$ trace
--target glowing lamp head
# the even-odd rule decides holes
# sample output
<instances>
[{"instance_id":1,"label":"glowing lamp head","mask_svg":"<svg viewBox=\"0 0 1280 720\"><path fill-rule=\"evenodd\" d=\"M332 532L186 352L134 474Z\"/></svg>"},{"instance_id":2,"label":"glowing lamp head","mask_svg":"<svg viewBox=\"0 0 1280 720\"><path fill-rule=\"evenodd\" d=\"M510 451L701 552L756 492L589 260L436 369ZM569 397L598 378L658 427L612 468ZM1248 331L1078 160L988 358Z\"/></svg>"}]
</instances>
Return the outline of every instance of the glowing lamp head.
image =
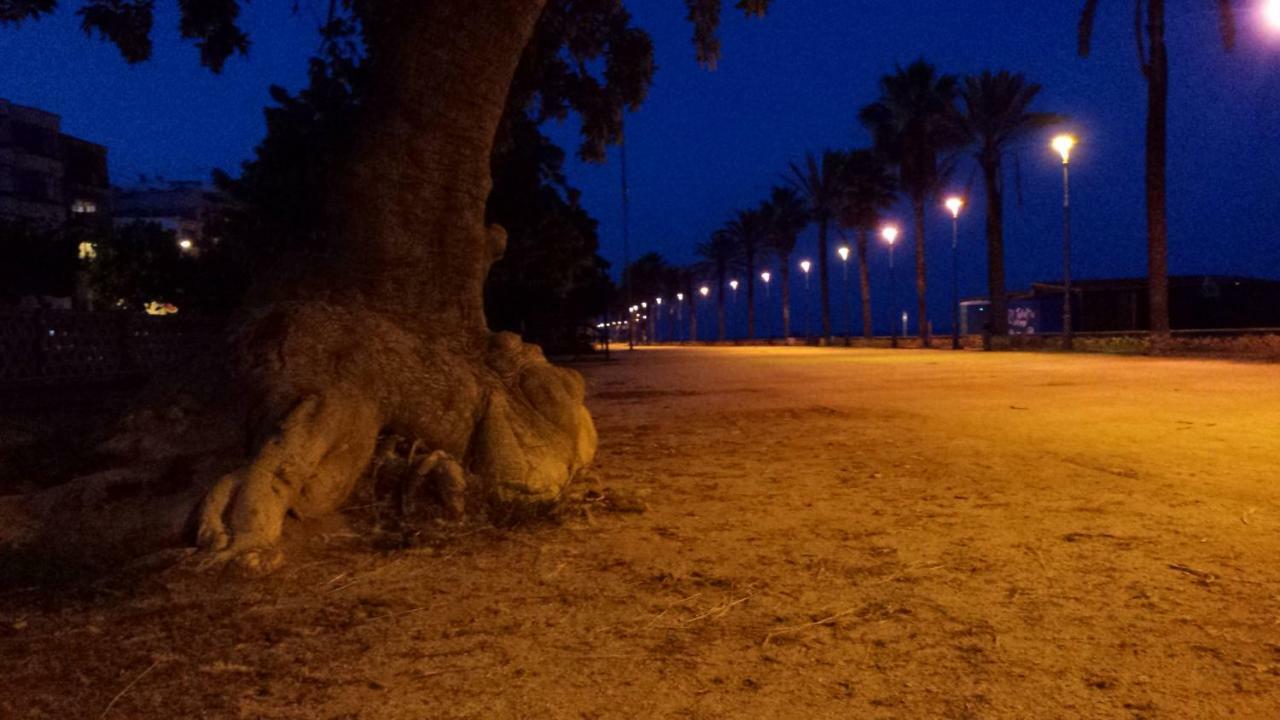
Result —
<instances>
[{"instance_id":1,"label":"glowing lamp head","mask_svg":"<svg viewBox=\"0 0 1280 720\"><path fill-rule=\"evenodd\" d=\"M647 302L642 302L640 305L641 308L643 308L647 309Z\"/></svg>"},{"instance_id":2,"label":"glowing lamp head","mask_svg":"<svg viewBox=\"0 0 1280 720\"><path fill-rule=\"evenodd\" d=\"M676 298L678 302L682 302L684 298L684 294L682 292L676 294Z\"/></svg>"},{"instance_id":3,"label":"glowing lamp head","mask_svg":"<svg viewBox=\"0 0 1280 720\"><path fill-rule=\"evenodd\" d=\"M768 283L772 276L770 272L766 271L762 272L760 276L764 283Z\"/></svg>"},{"instance_id":4,"label":"glowing lamp head","mask_svg":"<svg viewBox=\"0 0 1280 720\"><path fill-rule=\"evenodd\" d=\"M965 203L963 199L957 196L949 197L945 202L945 206L954 218L958 218L958 216Z\"/></svg>"},{"instance_id":5,"label":"glowing lamp head","mask_svg":"<svg viewBox=\"0 0 1280 720\"><path fill-rule=\"evenodd\" d=\"M1070 157L1070 153L1076 144L1076 140L1073 136L1066 134L1062 134L1052 138L1051 147L1061 155L1064 164L1068 164Z\"/></svg>"},{"instance_id":6,"label":"glowing lamp head","mask_svg":"<svg viewBox=\"0 0 1280 720\"><path fill-rule=\"evenodd\" d=\"M185 252L190 251L193 247L193 242L188 238L183 238L178 241L178 245L181 250Z\"/></svg>"},{"instance_id":7,"label":"glowing lamp head","mask_svg":"<svg viewBox=\"0 0 1280 720\"><path fill-rule=\"evenodd\" d=\"M708 296L710 291L709 287L705 286L699 287L699 293L704 297Z\"/></svg>"},{"instance_id":8,"label":"glowing lamp head","mask_svg":"<svg viewBox=\"0 0 1280 720\"><path fill-rule=\"evenodd\" d=\"M898 227L890 225L885 227L881 231L881 236L890 246L894 245L899 235Z\"/></svg>"},{"instance_id":9,"label":"glowing lamp head","mask_svg":"<svg viewBox=\"0 0 1280 720\"><path fill-rule=\"evenodd\" d=\"M846 246L841 246L837 249L837 253L842 261L847 261L850 255L850 248Z\"/></svg>"},{"instance_id":10,"label":"glowing lamp head","mask_svg":"<svg viewBox=\"0 0 1280 720\"><path fill-rule=\"evenodd\" d=\"M739 281L735 280L730 280L729 284L732 290L735 291L739 288Z\"/></svg>"},{"instance_id":11,"label":"glowing lamp head","mask_svg":"<svg viewBox=\"0 0 1280 720\"><path fill-rule=\"evenodd\" d=\"M663 305L662 304L662 298L658 297L660 298L655 298L655 304L659 306Z\"/></svg>"},{"instance_id":12,"label":"glowing lamp head","mask_svg":"<svg viewBox=\"0 0 1280 720\"><path fill-rule=\"evenodd\" d=\"M1263 17L1267 25L1275 31L1280 32L1280 0L1266 0L1262 10Z\"/></svg>"},{"instance_id":13,"label":"glowing lamp head","mask_svg":"<svg viewBox=\"0 0 1280 720\"><path fill-rule=\"evenodd\" d=\"M800 262L800 267L805 274L809 273L812 266L811 262L808 260L804 260Z\"/></svg>"}]
</instances>

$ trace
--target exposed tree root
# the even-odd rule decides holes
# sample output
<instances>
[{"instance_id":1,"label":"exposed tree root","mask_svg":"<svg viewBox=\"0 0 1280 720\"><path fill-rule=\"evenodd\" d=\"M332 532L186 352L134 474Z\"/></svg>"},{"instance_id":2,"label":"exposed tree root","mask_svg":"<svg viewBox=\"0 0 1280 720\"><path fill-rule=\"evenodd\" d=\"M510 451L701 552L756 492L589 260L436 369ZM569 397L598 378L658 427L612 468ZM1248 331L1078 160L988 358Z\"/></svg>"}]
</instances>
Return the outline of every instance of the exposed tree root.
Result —
<instances>
[{"instance_id":1,"label":"exposed tree root","mask_svg":"<svg viewBox=\"0 0 1280 720\"><path fill-rule=\"evenodd\" d=\"M377 454L380 435L413 438L411 485L399 491L404 502L420 502L427 483L449 518L472 512L550 505L594 455L597 435L584 403L584 383L576 373L549 365L539 350L506 333L467 338L415 326L402 319L310 301L272 306L244 325L235 338L233 354L240 369L231 387L249 388L247 396L213 403L211 411L178 419L161 407L137 413L106 446L117 454L117 467L34 495L0 499L0 548L102 557L133 555L195 542L207 565L230 563L249 573L269 572L284 561L278 546L287 516L310 518L333 512L345 503Z\"/></svg>"}]
</instances>

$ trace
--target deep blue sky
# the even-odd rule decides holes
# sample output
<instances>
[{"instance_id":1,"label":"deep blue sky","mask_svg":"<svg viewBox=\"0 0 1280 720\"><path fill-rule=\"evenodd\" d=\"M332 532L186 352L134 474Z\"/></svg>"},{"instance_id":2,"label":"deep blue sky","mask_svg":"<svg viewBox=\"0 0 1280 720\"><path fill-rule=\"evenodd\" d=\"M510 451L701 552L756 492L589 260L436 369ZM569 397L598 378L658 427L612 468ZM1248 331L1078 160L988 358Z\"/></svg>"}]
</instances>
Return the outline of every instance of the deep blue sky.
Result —
<instances>
[{"instance_id":1,"label":"deep blue sky","mask_svg":"<svg viewBox=\"0 0 1280 720\"><path fill-rule=\"evenodd\" d=\"M1145 88L1137 69L1128 3L1103 3L1093 57L1084 61L1074 54L1078 2L1059 0L1000 0L946 3L928 0L778 0L768 19L749 21L726 11L722 62L714 73L696 67L681 4L673 0L631 0L629 8L656 40L659 70L648 102L628 123L632 194L632 255L653 249L679 263L692 260L692 249L738 208L756 203L805 150L861 146L869 140L854 120L858 108L875 98L877 76L922 55L947 72L966 73L986 68L1019 70L1045 86L1041 108L1069 114L1082 143L1073 160L1076 277L1139 275L1145 273L1145 227L1142 183ZM61 113L66 131L109 146L114 181L127 184L140 173L203 178L212 166L231 167L248 156L264 129L261 112L271 82L296 89L304 80L306 58L316 49L317 1L311 0L296 17L285 2L250 2L245 12L254 43L250 58L232 60L221 77L198 68L195 49L176 41L171 3L160 3L155 60L131 68L111 48L81 36L71 11L0 35L1 97ZM1211 0L1184 0L1170 7L1172 74L1169 192L1171 272L1280 275L1280 34L1261 27L1256 0L1242 2L1240 47L1230 56L1220 49ZM1011 289L1060 274L1060 178L1054 157L1039 143L1020 152L1020 184L1010 163L1006 235ZM602 253L617 264L622 259L617 156L603 166L570 165L570 177L601 224ZM981 294L985 283L980 190L975 178L970 210L961 223L961 294ZM941 209L929 219L931 313L940 329L947 322L949 226ZM887 293L887 267L882 247L871 261L879 299ZM910 237L900 249L899 288L910 286ZM572 148L573 124L550 129L553 136ZM965 167L956 178L957 189L968 186L972 173ZM898 304L914 308L914 300L902 291ZM811 253L812 238L804 238L801 253Z\"/></svg>"}]
</instances>

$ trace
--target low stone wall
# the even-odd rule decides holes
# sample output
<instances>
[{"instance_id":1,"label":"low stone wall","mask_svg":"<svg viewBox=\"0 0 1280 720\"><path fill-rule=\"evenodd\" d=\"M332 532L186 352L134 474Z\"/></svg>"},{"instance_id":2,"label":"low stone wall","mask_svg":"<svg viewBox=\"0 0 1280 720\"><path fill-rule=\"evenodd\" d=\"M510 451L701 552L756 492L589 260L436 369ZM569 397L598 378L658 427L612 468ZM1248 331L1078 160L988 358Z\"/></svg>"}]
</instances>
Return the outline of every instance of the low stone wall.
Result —
<instances>
[{"instance_id":1,"label":"low stone wall","mask_svg":"<svg viewBox=\"0 0 1280 720\"><path fill-rule=\"evenodd\" d=\"M1175 331L1169 341L1161 346L1157 354L1170 356L1209 357L1274 362L1280 362L1280 330L1265 329L1234 331ZM772 339L683 342L665 342L658 345L735 346L765 346L881 348L887 349L893 346L890 337L877 336L869 339L861 337L852 338L834 337L830 343L823 343L815 339ZM1103 334L1078 334L1073 337L1075 352L1134 355L1153 354L1150 337L1145 333L1107 333ZM1061 340L1060 335L1014 335L993 338L993 351L1059 351ZM962 348L976 350L984 348L982 335L967 335L960 338ZM899 337L898 348L920 349L919 337ZM951 335L933 336L933 349L950 349Z\"/></svg>"},{"instance_id":2,"label":"low stone wall","mask_svg":"<svg viewBox=\"0 0 1280 720\"><path fill-rule=\"evenodd\" d=\"M143 375L174 366L198 353L210 350L218 340L217 324L196 318L154 317L132 313L57 311L0 311L0 385L77 382L115 379Z\"/></svg>"}]
</instances>

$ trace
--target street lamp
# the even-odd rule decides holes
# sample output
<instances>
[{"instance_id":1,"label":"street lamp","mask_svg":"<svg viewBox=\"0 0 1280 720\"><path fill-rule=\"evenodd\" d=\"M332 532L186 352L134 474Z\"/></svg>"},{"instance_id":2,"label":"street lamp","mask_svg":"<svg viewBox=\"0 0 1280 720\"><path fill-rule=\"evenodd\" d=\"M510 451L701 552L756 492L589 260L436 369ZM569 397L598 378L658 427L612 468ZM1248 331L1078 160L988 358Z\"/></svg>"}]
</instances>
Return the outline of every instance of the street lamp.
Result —
<instances>
[{"instance_id":1,"label":"street lamp","mask_svg":"<svg viewBox=\"0 0 1280 720\"><path fill-rule=\"evenodd\" d=\"M843 291L844 293L847 317L846 340L846 345L850 344L852 329L852 307L850 293L848 273L848 260L850 256L850 248L846 245L842 245L837 248L837 253L842 262L843 278Z\"/></svg>"},{"instance_id":2,"label":"street lamp","mask_svg":"<svg viewBox=\"0 0 1280 720\"><path fill-rule=\"evenodd\" d=\"M705 285L699 288L699 294L704 298L708 296L710 291L708 287Z\"/></svg>"},{"instance_id":3,"label":"street lamp","mask_svg":"<svg viewBox=\"0 0 1280 720\"><path fill-rule=\"evenodd\" d=\"M1076 139L1068 134L1061 134L1053 138L1051 146L1062 157L1063 179L1063 247L1064 277L1063 334L1062 349L1071 350L1073 346L1073 335L1071 305L1071 240L1069 176L1070 153L1076 144Z\"/></svg>"},{"instance_id":4,"label":"street lamp","mask_svg":"<svg viewBox=\"0 0 1280 720\"><path fill-rule=\"evenodd\" d=\"M677 303L675 310L676 318L676 327L673 333L674 339L679 340L683 323L683 312L684 292L679 292L675 295Z\"/></svg>"},{"instance_id":5,"label":"street lamp","mask_svg":"<svg viewBox=\"0 0 1280 720\"><path fill-rule=\"evenodd\" d=\"M194 245L192 240L188 238L183 238L177 243L182 252L186 253L190 253L193 249Z\"/></svg>"},{"instance_id":6,"label":"street lamp","mask_svg":"<svg viewBox=\"0 0 1280 720\"><path fill-rule=\"evenodd\" d=\"M952 216L953 222L953 237L951 258L952 264L952 344L953 351L960 349L959 326L958 274L957 269L958 219L961 210L964 206L964 200L956 195L946 199L945 206Z\"/></svg>"},{"instance_id":7,"label":"street lamp","mask_svg":"<svg viewBox=\"0 0 1280 720\"><path fill-rule=\"evenodd\" d=\"M760 274L760 276L765 285L766 300L769 298L769 286L770 280L772 276L769 271L765 271Z\"/></svg>"},{"instance_id":8,"label":"street lamp","mask_svg":"<svg viewBox=\"0 0 1280 720\"><path fill-rule=\"evenodd\" d=\"M799 266L804 274L805 283L804 306L804 331L806 339L810 334L810 317L811 313L810 308L810 284L809 280L812 264L808 259L800 261Z\"/></svg>"},{"instance_id":9,"label":"street lamp","mask_svg":"<svg viewBox=\"0 0 1280 720\"><path fill-rule=\"evenodd\" d=\"M1267 0L1262 11L1264 19L1268 25L1270 25L1273 30L1280 31L1280 0Z\"/></svg>"},{"instance_id":10,"label":"street lamp","mask_svg":"<svg viewBox=\"0 0 1280 720\"><path fill-rule=\"evenodd\" d=\"M731 298L732 303L736 305L736 293L738 288L740 284L738 280L734 279L729 281L729 285L732 291Z\"/></svg>"},{"instance_id":11,"label":"street lamp","mask_svg":"<svg viewBox=\"0 0 1280 720\"><path fill-rule=\"evenodd\" d=\"M893 309L896 305L896 275L894 261L894 247L899 234L898 228L893 225L887 225L881 231L881 236L887 243L889 247L889 261L891 280L890 290L891 344L894 348L898 347L898 339L897 324Z\"/></svg>"}]
</instances>

